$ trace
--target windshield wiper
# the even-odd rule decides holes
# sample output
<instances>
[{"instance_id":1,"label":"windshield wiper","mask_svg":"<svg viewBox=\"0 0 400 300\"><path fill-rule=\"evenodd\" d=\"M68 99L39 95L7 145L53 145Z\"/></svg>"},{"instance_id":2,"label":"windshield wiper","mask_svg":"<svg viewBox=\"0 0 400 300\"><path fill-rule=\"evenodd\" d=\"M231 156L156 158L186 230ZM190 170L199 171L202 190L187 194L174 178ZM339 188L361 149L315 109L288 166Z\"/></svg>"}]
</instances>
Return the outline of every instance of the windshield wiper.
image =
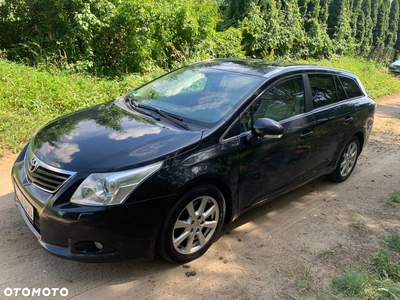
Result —
<instances>
[{"instance_id":1,"label":"windshield wiper","mask_svg":"<svg viewBox=\"0 0 400 300\"><path fill-rule=\"evenodd\" d=\"M157 108L139 103L135 102L137 101L132 100L135 104L137 108L142 108L147 109L153 111L157 113L161 116L167 119L177 125L185 129L186 130L190 130L190 129L187 124L183 122L183 119L170 113L164 111Z\"/></svg>"},{"instance_id":2,"label":"windshield wiper","mask_svg":"<svg viewBox=\"0 0 400 300\"><path fill-rule=\"evenodd\" d=\"M155 110L158 114L174 123L175 124L185 129L186 130L190 130L190 129L186 123L182 122L184 120L180 118L172 114L171 114L159 109L155 109L154 112Z\"/></svg>"},{"instance_id":3,"label":"windshield wiper","mask_svg":"<svg viewBox=\"0 0 400 300\"><path fill-rule=\"evenodd\" d=\"M152 113L144 110L140 108L139 104L129 96L128 99L129 106L134 110L142 114L153 117L155 120L160 121L161 119L159 117Z\"/></svg>"}]
</instances>

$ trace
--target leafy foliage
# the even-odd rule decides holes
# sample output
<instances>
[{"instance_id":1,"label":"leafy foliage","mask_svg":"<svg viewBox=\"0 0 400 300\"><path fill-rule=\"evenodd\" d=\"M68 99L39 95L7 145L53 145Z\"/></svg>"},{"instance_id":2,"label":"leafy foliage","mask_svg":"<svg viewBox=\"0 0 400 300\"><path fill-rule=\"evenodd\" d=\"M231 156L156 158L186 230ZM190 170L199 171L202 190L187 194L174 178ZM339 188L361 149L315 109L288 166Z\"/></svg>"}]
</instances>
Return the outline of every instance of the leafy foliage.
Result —
<instances>
[{"instance_id":1,"label":"leafy foliage","mask_svg":"<svg viewBox=\"0 0 400 300\"><path fill-rule=\"evenodd\" d=\"M382 0L379 4L377 12L377 21L373 31L373 44L376 46L383 46L385 41L386 36L388 32L389 24L390 1L391 0Z\"/></svg>"},{"instance_id":2,"label":"leafy foliage","mask_svg":"<svg viewBox=\"0 0 400 300\"><path fill-rule=\"evenodd\" d=\"M397 39L398 30L400 30L399 22L400 20L400 0L393 0L390 7L389 24L388 29L386 37L385 45L390 48L394 47Z\"/></svg>"},{"instance_id":3,"label":"leafy foliage","mask_svg":"<svg viewBox=\"0 0 400 300\"><path fill-rule=\"evenodd\" d=\"M112 76L129 72L147 71L155 66L169 68L191 61L219 56L243 56L241 48L241 30L228 28L222 33L215 31L218 20L219 1L215 0L154 0L150 1L128 0L124 1L108 0L3 0L0 4L0 30L3 34L0 40L0 49L5 49L8 59L25 62L32 65L44 64L61 68L73 68L79 71L84 70Z\"/></svg>"},{"instance_id":4,"label":"leafy foliage","mask_svg":"<svg viewBox=\"0 0 400 300\"><path fill-rule=\"evenodd\" d=\"M132 72L146 72L158 68L169 69L192 61L217 57L259 57L269 59L328 58L338 54L368 56L370 49L378 47L394 47L400 50L399 0L251 0L247 1L237 0L94 0L0 0L0 56L30 65L89 72L112 77Z\"/></svg>"}]
</instances>

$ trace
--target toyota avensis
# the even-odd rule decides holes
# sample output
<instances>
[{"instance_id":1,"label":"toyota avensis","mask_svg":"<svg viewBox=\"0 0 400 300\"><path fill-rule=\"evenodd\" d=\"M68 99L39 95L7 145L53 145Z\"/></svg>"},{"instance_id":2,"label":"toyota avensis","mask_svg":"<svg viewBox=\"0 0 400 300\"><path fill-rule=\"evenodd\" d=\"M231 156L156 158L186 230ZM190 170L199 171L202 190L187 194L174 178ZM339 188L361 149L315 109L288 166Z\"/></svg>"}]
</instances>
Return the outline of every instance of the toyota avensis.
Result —
<instances>
[{"instance_id":1,"label":"toyota avensis","mask_svg":"<svg viewBox=\"0 0 400 300\"><path fill-rule=\"evenodd\" d=\"M197 258L203 254L218 237L223 223L230 223L245 211L323 175L327 175L337 182L346 180L353 171L360 153L367 141L373 124L375 102L369 98L359 79L353 74L344 70L308 65L283 64L249 59L216 59L197 63L175 70L116 99L57 119L38 130L16 160L12 170L16 204L23 218L42 246L54 255L69 259L90 262L112 261L126 259L152 259L157 252L168 261L183 263Z\"/></svg>"}]
</instances>

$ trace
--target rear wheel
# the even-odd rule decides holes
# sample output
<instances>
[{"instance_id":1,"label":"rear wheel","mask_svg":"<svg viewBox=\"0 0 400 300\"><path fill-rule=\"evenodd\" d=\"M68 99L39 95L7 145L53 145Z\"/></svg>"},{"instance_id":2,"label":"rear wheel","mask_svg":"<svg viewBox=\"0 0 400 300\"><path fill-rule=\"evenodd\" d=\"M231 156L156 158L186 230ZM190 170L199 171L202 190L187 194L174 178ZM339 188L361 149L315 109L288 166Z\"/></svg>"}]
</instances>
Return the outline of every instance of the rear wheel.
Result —
<instances>
[{"instance_id":1,"label":"rear wheel","mask_svg":"<svg viewBox=\"0 0 400 300\"><path fill-rule=\"evenodd\" d=\"M341 154L338 164L336 168L329 176L332 180L339 182L345 181L349 177L353 171L355 167L360 151L360 144L358 138L353 137L347 145Z\"/></svg>"},{"instance_id":2,"label":"rear wheel","mask_svg":"<svg viewBox=\"0 0 400 300\"><path fill-rule=\"evenodd\" d=\"M157 247L160 255L167 260L171 262L185 263L199 257L206 252L217 237L221 229L224 220L225 212L225 202L222 194L216 187L209 185L204 185L191 190L182 197L171 209L168 213L160 233Z\"/></svg>"}]
</instances>

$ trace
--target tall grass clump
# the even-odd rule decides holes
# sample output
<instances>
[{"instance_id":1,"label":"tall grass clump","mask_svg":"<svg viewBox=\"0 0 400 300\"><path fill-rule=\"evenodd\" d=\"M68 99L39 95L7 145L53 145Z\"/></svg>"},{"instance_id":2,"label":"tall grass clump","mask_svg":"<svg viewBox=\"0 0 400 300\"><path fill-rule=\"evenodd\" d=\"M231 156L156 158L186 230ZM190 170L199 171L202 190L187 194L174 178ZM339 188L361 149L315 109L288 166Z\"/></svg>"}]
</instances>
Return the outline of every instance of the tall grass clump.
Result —
<instances>
[{"instance_id":1,"label":"tall grass clump","mask_svg":"<svg viewBox=\"0 0 400 300\"><path fill-rule=\"evenodd\" d=\"M361 293L369 280L368 275L364 272L348 271L343 274L333 279L332 284L334 288L348 296L353 297Z\"/></svg>"},{"instance_id":2,"label":"tall grass clump","mask_svg":"<svg viewBox=\"0 0 400 300\"><path fill-rule=\"evenodd\" d=\"M384 244L390 248L391 248L400 253L400 234L396 233L388 233L384 238Z\"/></svg>"},{"instance_id":3,"label":"tall grass clump","mask_svg":"<svg viewBox=\"0 0 400 300\"><path fill-rule=\"evenodd\" d=\"M392 206L396 206L395 202L396 203L400 203L400 191L395 191L391 193L388 198L386 202L388 205Z\"/></svg>"}]
</instances>

